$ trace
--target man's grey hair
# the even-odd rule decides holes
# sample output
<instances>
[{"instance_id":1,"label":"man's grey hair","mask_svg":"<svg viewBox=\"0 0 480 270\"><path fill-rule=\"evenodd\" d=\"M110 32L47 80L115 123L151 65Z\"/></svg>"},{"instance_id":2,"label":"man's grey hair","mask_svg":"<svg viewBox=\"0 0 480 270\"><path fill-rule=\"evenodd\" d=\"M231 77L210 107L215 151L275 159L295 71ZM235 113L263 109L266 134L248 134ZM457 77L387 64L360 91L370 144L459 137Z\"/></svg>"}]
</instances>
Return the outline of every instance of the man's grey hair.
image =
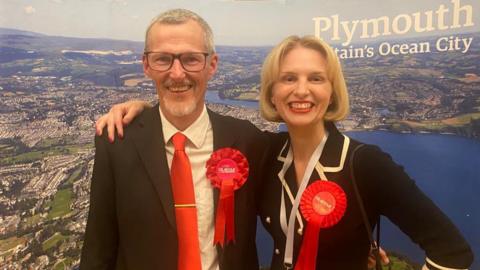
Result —
<instances>
[{"instance_id":1,"label":"man's grey hair","mask_svg":"<svg viewBox=\"0 0 480 270\"><path fill-rule=\"evenodd\" d=\"M148 47L149 33L154 24L164 24L171 25L182 24L190 20L197 22L201 27L204 33L204 42L208 53L215 53L215 48L213 38L213 34L211 29L207 22L201 17L197 14L189 10L183 9L171 9L160 14L152 20L146 31L145 38L145 43L144 48L145 52L149 50Z\"/></svg>"}]
</instances>

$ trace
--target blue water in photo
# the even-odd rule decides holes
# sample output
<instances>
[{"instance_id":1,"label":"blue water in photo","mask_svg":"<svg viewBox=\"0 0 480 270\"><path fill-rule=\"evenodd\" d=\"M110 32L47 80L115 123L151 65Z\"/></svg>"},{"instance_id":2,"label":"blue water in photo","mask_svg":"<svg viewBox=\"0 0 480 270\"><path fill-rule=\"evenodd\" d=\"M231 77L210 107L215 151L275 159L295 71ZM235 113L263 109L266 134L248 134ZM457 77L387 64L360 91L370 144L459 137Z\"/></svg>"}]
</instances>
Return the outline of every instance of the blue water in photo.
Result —
<instances>
[{"instance_id":1,"label":"blue water in photo","mask_svg":"<svg viewBox=\"0 0 480 270\"><path fill-rule=\"evenodd\" d=\"M478 193L480 189L480 141L452 135L432 134L405 134L382 131L362 131L346 133L351 137L366 143L375 144L391 155L396 162L404 166L406 171L417 184L457 226L472 247L476 256L474 264L471 269L480 269L479 259L480 253L480 197ZM424 257L423 251L415 244L394 225L389 222L387 218L382 217L381 241L383 247L407 256L417 263L423 263ZM257 239L261 265L268 265L272 255L272 240L259 223ZM231 100L210 100L207 94L207 98L210 102L234 105ZM257 102L250 102L236 101L247 107L257 107Z\"/></svg>"},{"instance_id":2,"label":"blue water in photo","mask_svg":"<svg viewBox=\"0 0 480 270\"><path fill-rule=\"evenodd\" d=\"M217 103L243 107L252 108L258 109L258 102L256 101L247 101L239 100L225 99L221 99L218 95L218 91L207 91L206 94L206 100L211 103Z\"/></svg>"},{"instance_id":3,"label":"blue water in photo","mask_svg":"<svg viewBox=\"0 0 480 270\"><path fill-rule=\"evenodd\" d=\"M379 131L372 132L352 132L347 135L364 142L375 144L390 154L396 162L403 165L406 171L417 184L457 226L472 247L476 255L480 255L480 211L478 207L480 200L478 193L480 189L480 141L451 135L427 134L403 134ZM387 218L382 218L382 246L405 255L417 262L423 262L424 256L423 251L396 227L389 222ZM475 265L470 269L480 269L479 259L475 259Z\"/></svg>"}]
</instances>

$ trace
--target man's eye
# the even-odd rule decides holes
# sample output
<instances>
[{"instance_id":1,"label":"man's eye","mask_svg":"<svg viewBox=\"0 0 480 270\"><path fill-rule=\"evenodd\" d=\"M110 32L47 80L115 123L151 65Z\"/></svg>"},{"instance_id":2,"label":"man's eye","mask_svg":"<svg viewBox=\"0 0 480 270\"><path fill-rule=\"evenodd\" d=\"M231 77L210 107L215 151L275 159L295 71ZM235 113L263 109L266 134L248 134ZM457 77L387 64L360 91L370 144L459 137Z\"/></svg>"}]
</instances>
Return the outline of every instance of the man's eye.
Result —
<instances>
[{"instance_id":1,"label":"man's eye","mask_svg":"<svg viewBox=\"0 0 480 270\"><path fill-rule=\"evenodd\" d=\"M199 58L199 57L192 55L186 55L182 57L182 62L185 64L192 65L200 63L202 61Z\"/></svg>"},{"instance_id":2,"label":"man's eye","mask_svg":"<svg viewBox=\"0 0 480 270\"><path fill-rule=\"evenodd\" d=\"M163 55L165 56L160 55L158 56L153 57L153 61L160 64L164 63L168 63L169 64L171 60L171 57L169 56Z\"/></svg>"}]
</instances>

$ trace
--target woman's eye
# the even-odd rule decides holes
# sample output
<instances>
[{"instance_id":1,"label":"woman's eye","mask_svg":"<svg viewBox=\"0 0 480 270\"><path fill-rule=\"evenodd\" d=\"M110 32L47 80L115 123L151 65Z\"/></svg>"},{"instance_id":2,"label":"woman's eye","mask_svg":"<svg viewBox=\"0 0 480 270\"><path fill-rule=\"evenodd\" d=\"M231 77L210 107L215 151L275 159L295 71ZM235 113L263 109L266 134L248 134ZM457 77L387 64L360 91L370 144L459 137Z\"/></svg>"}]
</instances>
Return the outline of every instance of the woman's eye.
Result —
<instances>
[{"instance_id":1,"label":"woman's eye","mask_svg":"<svg viewBox=\"0 0 480 270\"><path fill-rule=\"evenodd\" d=\"M292 82L296 81L296 77L294 76L283 76L281 79L281 81L285 82L289 83L287 82Z\"/></svg>"},{"instance_id":2,"label":"woman's eye","mask_svg":"<svg viewBox=\"0 0 480 270\"><path fill-rule=\"evenodd\" d=\"M325 81L325 78L321 76L314 76L310 78L310 81L317 83Z\"/></svg>"}]
</instances>

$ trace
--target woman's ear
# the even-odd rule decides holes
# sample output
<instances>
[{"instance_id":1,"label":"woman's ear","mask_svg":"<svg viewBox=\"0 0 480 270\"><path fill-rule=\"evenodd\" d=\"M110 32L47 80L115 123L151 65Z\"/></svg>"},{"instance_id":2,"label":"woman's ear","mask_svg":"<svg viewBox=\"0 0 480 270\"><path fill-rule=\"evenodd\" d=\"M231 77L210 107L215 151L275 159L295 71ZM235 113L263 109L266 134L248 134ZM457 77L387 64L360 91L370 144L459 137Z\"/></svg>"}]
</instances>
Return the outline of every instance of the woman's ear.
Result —
<instances>
[{"instance_id":1,"label":"woman's ear","mask_svg":"<svg viewBox=\"0 0 480 270\"><path fill-rule=\"evenodd\" d=\"M272 97L270 97L270 101L274 109L276 110L276 108L275 99Z\"/></svg>"},{"instance_id":2,"label":"woman's ear","mask_svg":"<svg viewBox=\"0 0 480 270\"><path fill-rule=\"evenodd\" d=\"M333 90L329 99L329 105L332 105L334 102L335 96L334 92L335 93Z\"/></svg>"},{"instance_id":3,"label":"woman's ear","mask_svg":"<svg viewBox=\"0 0 480 270\"><path fill-rule=\"evenodd\" d=\"M270 101L273 106L274 108L275 106L275 100L273 96L273 87L271 87L267 93L270 97Z\"/></svg>"}]
</instances>

